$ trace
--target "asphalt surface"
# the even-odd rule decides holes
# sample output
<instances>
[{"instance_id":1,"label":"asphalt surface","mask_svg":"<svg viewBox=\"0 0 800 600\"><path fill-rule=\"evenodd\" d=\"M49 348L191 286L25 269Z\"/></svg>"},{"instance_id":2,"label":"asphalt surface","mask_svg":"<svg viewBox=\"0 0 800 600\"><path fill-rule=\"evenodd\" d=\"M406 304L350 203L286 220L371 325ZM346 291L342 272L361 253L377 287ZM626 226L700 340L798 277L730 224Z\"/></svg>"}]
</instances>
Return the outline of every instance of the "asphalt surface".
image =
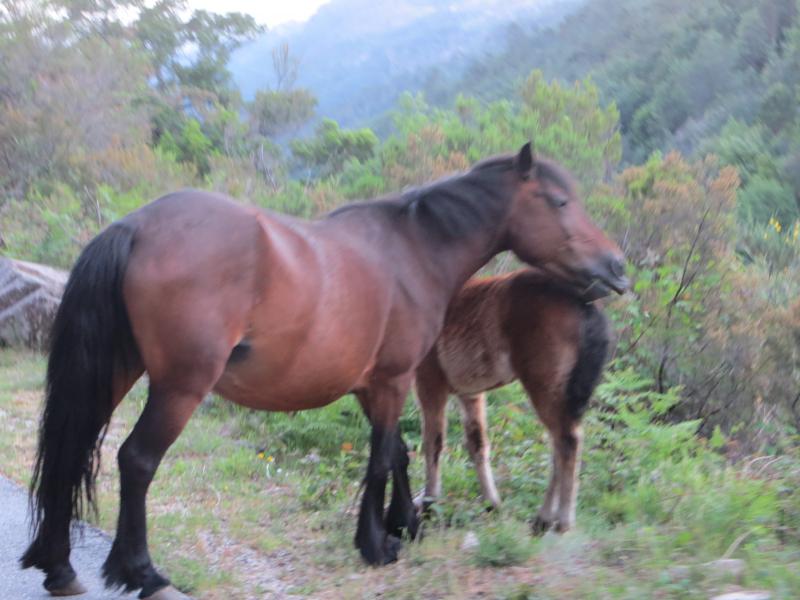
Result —
<instances>
[{"instance_id":1,"label":"asphalt surface","mask_svg":"<svg viewBox=\"0 0 800 600\"><path fill-rule=\"evenodd\" d=\"M18 561L28 544L27 497L26 491L0 475L0 600L38 600L53 599L42 587L43 574L36 569L21 570ZM82 583L89 590L85 594L69 597L78 600L104 600L126 598L137 598L136 594L117 594L105 590L100 578L101 566L110 549L111 540L107 535L92 527L84 526L84 537L75 536L71 556L71 561Z\"/></svg>"}]
</instances>

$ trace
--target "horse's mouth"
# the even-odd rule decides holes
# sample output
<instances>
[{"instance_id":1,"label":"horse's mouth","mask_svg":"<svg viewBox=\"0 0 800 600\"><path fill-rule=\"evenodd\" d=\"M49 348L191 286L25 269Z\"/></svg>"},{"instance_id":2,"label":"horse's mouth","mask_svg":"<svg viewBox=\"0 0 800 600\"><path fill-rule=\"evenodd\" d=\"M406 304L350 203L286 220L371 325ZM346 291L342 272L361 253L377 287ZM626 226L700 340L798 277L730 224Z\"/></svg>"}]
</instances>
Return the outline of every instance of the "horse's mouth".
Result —
<instances>
[{"instance_id":1,"label":"horse's mouth","mask_svg":"<svg viewBox=\"0 0 800 600\"><path fill-rule=\"evenodd\" d=\"M599 278L595 278L590 285L589 288L597 286L604 288L607 296L612 291L619 295L623 295L630 287L630 281L628 277L623 276L621 277Z\"/></svg>"},{"instance_id":2,"label":"horse's mouth","mask_svg":"<svg viewBox=\"0 0 800 600\"><path fill-rule=\"evenodd\" d=\"M613 292L622 296L630 287L630 278L610 273L603 273L583 271L568 271L558 266L551 264L543 267L542 269L557 280L570 286L581 299L589 302L610 296Z\"/></svg>"}]
</instances>

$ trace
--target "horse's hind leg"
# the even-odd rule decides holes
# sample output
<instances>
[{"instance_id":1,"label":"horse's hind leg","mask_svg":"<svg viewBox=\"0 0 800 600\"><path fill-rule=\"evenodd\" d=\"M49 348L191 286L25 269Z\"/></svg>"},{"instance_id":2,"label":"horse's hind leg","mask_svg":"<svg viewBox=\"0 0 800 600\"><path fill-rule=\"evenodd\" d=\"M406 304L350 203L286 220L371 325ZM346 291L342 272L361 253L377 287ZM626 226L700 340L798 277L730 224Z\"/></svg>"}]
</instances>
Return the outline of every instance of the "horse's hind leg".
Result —
<instances>
[{"instance_id":1,"label":"horse's hind leg","mask_svg":"<svg viewBox=\"0 0 800 600\"><path fill-rule=\"evenodd\" d=\"M386 529L389 534L401 538L403 528L408 531L409 537L413 540L417 534L419 523L416 509L412 500L407 469L409 464L408 449L398 430L395 448L395 455L392 470L392 496L386 517Z\"/></svg>"},{"instance_id":2,"label":"horse's hind leg","mask_svg":"<svg viewBox=\"0 0 800 600\"><path fill-rule=\"evenodd\" d=\"M483 497L488 502L496 509L500 504L500 498L495 485L490 462L490 443L487 433L486 406L486 393L475 396L463 395L459 396L461 404L466 447L474 464L479 480Z\"/></svg>"},{"instance_id":3,"label":"horse's hind leg","mask_svg":"<svg viewBox=\"0 0 800 600\"><path fill-rule=\"evenodd\" d=\"M140 598L162 598L180 597L176 591L167 588L169 581L155 570L152 564L147 545L145 503L146 493L163 455L178 436L204 396L212 387L211 378L218 374L222 365L207 370L197 369L198 375L188 384L185 378L181 383L162 383L151 381L147 403L132 432L119 450L118 457L120 472L120 508L116 536L110 553L102 568L108 587L123 587L128 591L141 589Z\"/></svg>"}]
</instances>

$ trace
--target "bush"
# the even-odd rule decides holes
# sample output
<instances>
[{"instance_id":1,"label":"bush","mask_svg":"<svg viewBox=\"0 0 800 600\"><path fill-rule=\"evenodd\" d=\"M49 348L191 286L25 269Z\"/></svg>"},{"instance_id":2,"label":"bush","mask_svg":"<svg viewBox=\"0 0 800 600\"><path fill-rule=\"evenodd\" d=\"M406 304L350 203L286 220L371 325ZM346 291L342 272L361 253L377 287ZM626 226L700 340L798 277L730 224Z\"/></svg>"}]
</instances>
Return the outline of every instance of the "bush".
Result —
<instances>
[{"instance_id":1,"label":"bush","mask_svg":"<svg viewBox=\"0 0 800 600\"><path fill-rule=\"evenodd\" d=\"M520 564L526 561L533 554L533 548L527 524L511 521L501 521L483 528L478 534L478 545L475 555L475 561L479 566L492 567L502 567Z\"/></svg>"}]
</instances>

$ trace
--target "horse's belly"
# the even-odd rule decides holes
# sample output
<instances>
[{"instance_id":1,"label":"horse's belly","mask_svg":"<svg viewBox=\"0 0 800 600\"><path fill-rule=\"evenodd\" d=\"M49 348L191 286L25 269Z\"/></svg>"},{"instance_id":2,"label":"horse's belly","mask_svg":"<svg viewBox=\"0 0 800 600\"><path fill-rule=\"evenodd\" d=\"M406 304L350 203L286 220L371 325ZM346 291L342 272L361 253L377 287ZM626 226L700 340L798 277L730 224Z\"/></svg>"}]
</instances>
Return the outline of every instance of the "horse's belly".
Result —
<instances>
[{"instance_id":1,"label":"horse's belly","mask_svg":"<svg viewBox=\"0 0 800 600\"><path fill-rule=\"evenodd\" d=\"M302 410L324 406L352 390L363 380L373 364L382 336L382 315L365 307L359 313L361 318L353 322L350 317L333 318L329 315L310 320L315 324L307 327L281 329L277 326L258 329L269 333L257 334L245 339L239 353L235 350L215 388L219 394L237 403L256 409L279 411Z\"/></svg>"},{"instance_id":2,"label":"horse's belly","mask_svg":"<svg viewBox=\"0 0 800 600\"><path fill-rule=\"evenodd\" d=\"M250 373L240 373L233 369L227 369L218 381L215 390L221 396L240 405L259 410L276 411L294 411L318 408L329 404L348 392L350 386L343 378L329 377L315 377L310 382L291 377L278 379L254 376Z\"/></svg>"}]
</instances>

